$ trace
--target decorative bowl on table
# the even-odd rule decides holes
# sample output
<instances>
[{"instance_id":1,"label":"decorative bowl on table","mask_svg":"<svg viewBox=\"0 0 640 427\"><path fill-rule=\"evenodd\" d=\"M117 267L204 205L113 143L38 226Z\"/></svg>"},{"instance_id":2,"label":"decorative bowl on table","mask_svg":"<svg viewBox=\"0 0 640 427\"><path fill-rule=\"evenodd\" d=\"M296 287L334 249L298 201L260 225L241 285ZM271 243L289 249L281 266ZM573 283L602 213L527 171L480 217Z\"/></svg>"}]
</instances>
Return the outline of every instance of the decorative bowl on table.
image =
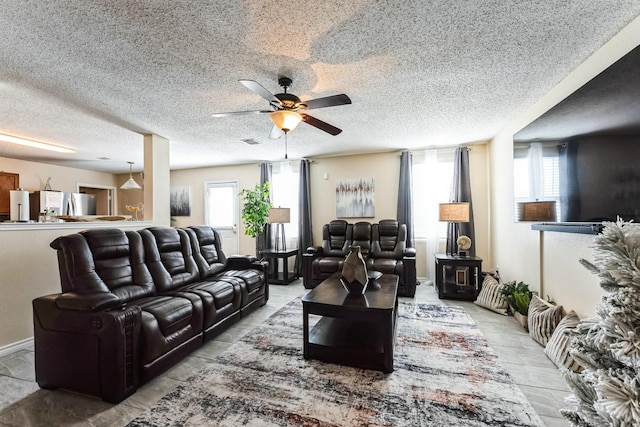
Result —
<instances>
[{"instance_id":1,"label":"decorative bowl on table","mask_svg":"<svg viewBox=\"0 0 640 427\"><path fill-rule=\"evenodd\" d=\"M377 279L381 277L383 273L379 271L368 271L368 282L367 289L370 290L379 290L381 287L379 283L378 284Z\"/></svg>"},{"instance_id":2,"label":"decorative bowl on table","mask_svg":"<svg viewBox=\"0 0 640 427\"><path fill-rule=\"evenodd\" d=\"M367 288L367 283L362 284L358 280L354 280L350 282L346 280L342 277L340 280L342 284L349 293L353 295L363 295Z\"/></svg>"}]
</instances>

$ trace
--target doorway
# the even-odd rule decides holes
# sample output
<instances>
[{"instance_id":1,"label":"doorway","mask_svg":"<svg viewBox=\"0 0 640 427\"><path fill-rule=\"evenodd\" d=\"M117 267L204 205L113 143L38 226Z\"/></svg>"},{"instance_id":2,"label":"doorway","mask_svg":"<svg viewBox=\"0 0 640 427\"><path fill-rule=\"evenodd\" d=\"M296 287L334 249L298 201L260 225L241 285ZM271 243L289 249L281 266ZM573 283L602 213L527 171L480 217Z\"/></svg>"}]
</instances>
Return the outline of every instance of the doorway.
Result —
<instances>
[{"instance_id":1,"label":"doorway","mask_svg":"<svg viewBox=\"0 0 640 427\"><path fill-rule=\"evenodd\" d=\"M213 181L204 183L205 198L205 224L217 230L221 234L223 251L227 256L239 253L239 239L238 234L239 208L238 185L237 181Z\"/></svg>"}]
</instances>

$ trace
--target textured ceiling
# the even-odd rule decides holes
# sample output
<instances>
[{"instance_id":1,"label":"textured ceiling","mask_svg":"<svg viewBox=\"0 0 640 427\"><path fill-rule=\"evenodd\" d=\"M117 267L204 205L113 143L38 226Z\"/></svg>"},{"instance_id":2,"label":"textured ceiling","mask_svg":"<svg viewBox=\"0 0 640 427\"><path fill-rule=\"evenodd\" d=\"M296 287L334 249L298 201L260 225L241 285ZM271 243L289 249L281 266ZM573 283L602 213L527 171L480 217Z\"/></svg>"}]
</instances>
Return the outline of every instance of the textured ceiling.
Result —
<instances>
[{"instance_id":1,"label":"textured ceiling","mask_svg":"<svg viewBox=\"0 0 640 427\"><path fill-rule=\"evenodd\" d=\"M294 79L290 91L304 100L346 92L354 104L309 111L314 116L344 130L334 137L304 123L289 133L289 158L446 145L487 140L547 92L640 13L640 0L394 1L367 0L303 2L218 0L114 1L49 0L23 1L9 0L0 6L0 132L76 148L75 155L52 154L34 149L19 149L0 141L0 155L90 169L125 173L131 160L139 170L143 159L142 134L151 133L171 140L171 169L283 159L284 141L268 139L271 123L267 114L214 118L211 113L268 108L268 102L240 84L237 79L254 79L273 93L281 92L276 80L280 74ZM240 139L256 139L259 145L246 145Z\"/></svg>"}]
</instances>

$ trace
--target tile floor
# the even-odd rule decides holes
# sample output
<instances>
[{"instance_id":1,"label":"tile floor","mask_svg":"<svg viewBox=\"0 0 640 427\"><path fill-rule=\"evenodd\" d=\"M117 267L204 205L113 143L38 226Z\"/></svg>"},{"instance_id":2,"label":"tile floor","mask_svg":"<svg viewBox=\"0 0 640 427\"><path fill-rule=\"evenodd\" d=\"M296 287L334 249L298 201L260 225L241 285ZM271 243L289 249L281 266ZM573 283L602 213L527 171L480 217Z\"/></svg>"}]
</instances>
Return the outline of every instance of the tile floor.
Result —
<instances>
[{"instance_id":1,"label":"tile floor","mask_svg":"<svg viewBox=\"0 0 640 427\"><path fill-rule=\"evenodd\" d=\"M295 297L303 295L306 291L299 279L286 286L271 285L271 296L267 305L259 309L214 340L207 343L170 370L139 389L134 395L117 405L110 404L97 399L62 391L51 391L39 389L34 378L34 354L32 350L21 350L0 359L0 426L87 426L123 426L156 402L163 396L209 362L211 358L226 350L237 339ZM478 325L500 357L504 366L530 401L547 426L566 426L570 425L557 413L569 391L556 368L543 353L543 348L530 338L513 317L502 316L464 301L438 300L434 286L422 285L417 288L415 302L441 302L447 304L463 306Z\"/></svg>"}]
</instances>

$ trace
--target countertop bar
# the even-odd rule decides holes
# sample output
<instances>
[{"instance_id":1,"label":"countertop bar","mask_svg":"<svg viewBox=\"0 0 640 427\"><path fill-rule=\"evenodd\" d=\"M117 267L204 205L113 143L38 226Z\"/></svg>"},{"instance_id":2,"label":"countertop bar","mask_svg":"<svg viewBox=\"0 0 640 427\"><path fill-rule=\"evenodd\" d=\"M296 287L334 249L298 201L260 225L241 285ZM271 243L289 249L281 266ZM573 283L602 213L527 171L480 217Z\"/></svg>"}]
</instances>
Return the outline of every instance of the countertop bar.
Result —
<instances>
[{"instance_id":1,"label":"countertop bar","mask_svg":"<svg viewBox=\"0 0 640 427\"><path fill-rule=\"evenodd\" d=\"M91 221L89 222L57 222L39 223L35 222L31 223L27 222L0 222L0 232L5 231L34 230L45 230L54 229L58 230L62 229L105 228L116 228L129 227L139 229L150 227L154 225L152 221Z\"/></svg>"}]
</instances>

